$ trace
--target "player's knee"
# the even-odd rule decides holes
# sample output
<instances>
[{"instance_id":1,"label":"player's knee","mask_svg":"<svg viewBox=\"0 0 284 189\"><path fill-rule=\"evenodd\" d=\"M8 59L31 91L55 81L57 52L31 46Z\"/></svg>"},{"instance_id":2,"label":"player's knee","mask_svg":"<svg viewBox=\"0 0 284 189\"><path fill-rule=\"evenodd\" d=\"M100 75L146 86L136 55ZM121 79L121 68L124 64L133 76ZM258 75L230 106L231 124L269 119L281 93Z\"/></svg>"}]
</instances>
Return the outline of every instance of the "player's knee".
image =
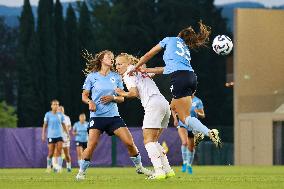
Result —
<instances>
[{"instance_id":1,"label":"player's knee","mask_svg":"<svg viewBox=\"0 0 284 189\"><path fill-rule=\"evenodd\" d=\"M183 141L183 139L181 142L183 146L188 146L188 142L187 141Z\"/></svg>"}]
</instances>

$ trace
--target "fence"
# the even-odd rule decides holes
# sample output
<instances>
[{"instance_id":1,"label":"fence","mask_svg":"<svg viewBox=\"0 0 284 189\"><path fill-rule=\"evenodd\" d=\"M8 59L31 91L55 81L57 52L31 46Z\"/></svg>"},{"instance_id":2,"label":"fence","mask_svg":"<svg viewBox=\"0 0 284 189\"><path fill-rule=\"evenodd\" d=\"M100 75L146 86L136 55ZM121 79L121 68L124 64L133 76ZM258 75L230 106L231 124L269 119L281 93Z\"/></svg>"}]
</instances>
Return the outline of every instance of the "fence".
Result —
<instances>
[{"instance_id":1,"label":"fence","mask_svg":"<svg viewBox=\"0 0 284 189\"><path fill-rule=\"evenodd\" d=\"M9 128L0 128L0 168L39 167L46 167L47 143L41 141L41 128L17 128L13 129ZM97 147L93 155L93 166L131 166L132 162L129 158L126 148L123 146L122 142L115 137L110 137L104 134L103 134ZM215 164L224 165L233 164L233 143L224 143L224 147L220 150L216 149L211 142L206 141L201 142L197 150L196 158L195 162L201 165ZM179 137L175 128L169 128L161 135L160 142L165 142L169 150L167 155L171 164L174 165L180 165L182 162L180 148L181 143ZM142 132L141 128L129 128L131 133L143 159L142 160L144 165L151 165L150 160L147 155L143 142ZM76 149L74 138L72 137L70 150L73 166L77 166Z\"/></svg>"}]
</instances>

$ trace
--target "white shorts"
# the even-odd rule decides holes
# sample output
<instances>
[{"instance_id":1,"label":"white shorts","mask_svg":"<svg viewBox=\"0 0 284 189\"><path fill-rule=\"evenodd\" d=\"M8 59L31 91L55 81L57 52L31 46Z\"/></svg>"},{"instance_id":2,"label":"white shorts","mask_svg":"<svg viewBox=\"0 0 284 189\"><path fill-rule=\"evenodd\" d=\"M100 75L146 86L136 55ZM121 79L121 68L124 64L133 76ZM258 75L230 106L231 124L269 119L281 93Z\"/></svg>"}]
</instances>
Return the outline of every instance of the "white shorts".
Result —
<instances>
[{"instance_id":1,"label":"white shorts","mask_svg":"<svg viewBox=\"0 0 284 189\"><path fill-rule=\"evenodd\" d=\"M70 147L70 140L67 136L67 134L63 133L63 145L62 146L63 148Z\"/></svg>"},{"instance_id":2,"label":"white shorts","mask_svg":"<svg viewBox=\"0 0 284 189\"><path fill-rule=\"evenodd\" d=\"M64 148L69 147L70 147L70 140L66 140L68 141L63 141L62 147Z\"/></svg>"},{"instance_id":3,"label":"white shorts","mask_svg":"<svg viewBox=\"0 0 284 189\"><path fill-rule=\"evenodd\" d=\"M167 128L171 114L170 107L168 101L163 97L165 96L158 95L155 95L151 96L145 108L144 109L145 113L143 122L143 126L142 129L147 128Z\"/></svg>"}]
</instances>

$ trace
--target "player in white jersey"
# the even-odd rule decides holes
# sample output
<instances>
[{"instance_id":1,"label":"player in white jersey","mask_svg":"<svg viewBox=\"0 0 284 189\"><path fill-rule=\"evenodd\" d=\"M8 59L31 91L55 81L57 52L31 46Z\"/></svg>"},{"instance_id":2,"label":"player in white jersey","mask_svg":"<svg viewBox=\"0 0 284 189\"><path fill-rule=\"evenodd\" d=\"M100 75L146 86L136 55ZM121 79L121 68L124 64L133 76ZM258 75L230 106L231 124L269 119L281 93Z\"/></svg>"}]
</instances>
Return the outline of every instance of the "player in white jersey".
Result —
<instances>
[{"instance_id":1,"label":"player in white jersey","mask_svg":"<svg viewBox=\"0 0 284 189\"><path fill-rule=\"evenodd\" d=\"M148 179L164 179L176 175L170 166L166 155L163 148L158 141L159 138L164 128L167 128L169 120L171 113L169 103L161 93L155 83L147 73L138 72L134 75L130 76L128 75L128 71L132 70L134 66L133 64L137 63L139 60L131 55L124 53L122 53L116 57L116 67L119 74L123 76L123 80L129 92L125 92L124 90L117 88L116 93L121 96L128 98L134 98L136 97L140 99L145 112L143 123L143 128L144 144L152 163L154 167L155 172Z\"/></svg>"},{"instance_id":2,"label":"player in white jersey","mask_svg":"<svg viewBox=\"0 0 284 189\"><path fill-rule=\"evenodd\" d=\"M62 152L63 150L65 161L66 159L66 164L67 172L71 172L71 165L70 146L70 137L69 133L71 129L71 121L69 117L65 113L64 107L60 105L57 111L62 113L64 116L64 123L67 129L68 133L68 135L63 129L62 133L63 139L62 150L60 153L57 149L57 147L56 146L55 151L53 159L53 166L56 167L57 165L57 171L61 172L62 170L63 159L62 156Z\"/></svg>"}]
</instances>

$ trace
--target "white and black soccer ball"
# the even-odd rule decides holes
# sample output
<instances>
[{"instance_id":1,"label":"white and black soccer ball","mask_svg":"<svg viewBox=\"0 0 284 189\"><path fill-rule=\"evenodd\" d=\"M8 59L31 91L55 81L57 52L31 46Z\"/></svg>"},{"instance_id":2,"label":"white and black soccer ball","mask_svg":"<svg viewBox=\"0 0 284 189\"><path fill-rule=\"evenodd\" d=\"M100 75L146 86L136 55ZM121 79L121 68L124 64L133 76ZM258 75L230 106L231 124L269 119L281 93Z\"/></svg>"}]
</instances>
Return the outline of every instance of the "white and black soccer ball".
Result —
<instances>
[{"instance_id":1,"label":"white and black soccer ball","mask_svg":"<svg viewBox=\"0 0 284 189\"><path fill-rule=\"evenodd\" d=\"M233 43L232 41L228 36L224 35L217 35L214 39L212 45L213 50L219 55L228 55L231 51L233 48Z\"/></svg>"}]
</instances>

